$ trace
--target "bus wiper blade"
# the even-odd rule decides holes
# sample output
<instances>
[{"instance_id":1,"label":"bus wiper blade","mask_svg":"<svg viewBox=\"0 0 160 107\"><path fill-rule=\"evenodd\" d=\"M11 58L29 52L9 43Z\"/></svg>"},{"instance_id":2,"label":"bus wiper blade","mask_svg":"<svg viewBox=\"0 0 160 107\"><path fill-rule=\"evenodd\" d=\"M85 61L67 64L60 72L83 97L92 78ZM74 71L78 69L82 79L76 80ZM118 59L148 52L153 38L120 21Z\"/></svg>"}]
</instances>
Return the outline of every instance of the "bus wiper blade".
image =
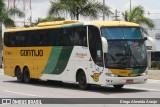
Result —
<instances>
[{"instance_id":1,"label":"bus wiper blade","mask_svg":"<svg viewBox=\"0 0 160 107\"><path fill-rule=\"evenodd\" d=\"M129 45L129 50L131 55L130 58L132 56L138 65L139 67L140 65L140 64L133 54L132 53L130 46Z\"/></svg>"}]
</instances>

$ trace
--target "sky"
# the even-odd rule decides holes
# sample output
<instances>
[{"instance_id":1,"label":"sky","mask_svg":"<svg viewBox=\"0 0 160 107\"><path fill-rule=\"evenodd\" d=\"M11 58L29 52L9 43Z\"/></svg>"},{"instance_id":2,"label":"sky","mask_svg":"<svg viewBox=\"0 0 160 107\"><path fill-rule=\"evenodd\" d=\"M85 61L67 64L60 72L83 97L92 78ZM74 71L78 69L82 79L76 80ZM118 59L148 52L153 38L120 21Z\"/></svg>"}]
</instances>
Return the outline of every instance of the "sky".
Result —
<instances>
[{"instance_id":1,"label":"sky","mask_svg":"<svg viewBox=\"0 0 160 107\"><path fill-rule=\"evenodd\" d=\"M136 6L141 5L144 7L145 11L145 15L150 18L153 19L160 19L160 0L131 0L132 8ZM54 1L55 0L31 0L32 2L32 21L34 22L36 22L34 21L38 19L38 17L43 18L45 18L48 14L47 15L50 5L51 7L51 5L50 1ZM115 10L118 10L119 13L118 13L121 18L122 11L123 13L125 10L129 10L130 8L130 0L105 0L105 4L109 6L110 7L112 12L115 13ZM109 17L111 18L107 18L106 16L106 20L111 20L115 17L114 16L113 14L112 16ZM70 17L69 16L65 16L66 19L70 19ZM90 20L88 19L80 18L80 20ZM100 16L98 20L102 20L102 16L101 18ZM102 0L98 0L96 1L103 2L103 0ZM7 5L7 1L9 0L5 0ZM148 14L149 13L151 14Z\"/></svg>"},{"instance_id":2,"label":"sky","mask_svg":"<svg viewBox=\"0 0 160 107\"><path fill-rule=\"evenodd\" d=\"M160 20L160 0L131 0L132 7L139 5L142 5L145 9L146 14L144 14L150 18L154 19L158 19L159 18ZM50 6L50 1L52 0L32 0L32 15L33 21L37 19L38 17L42 17L43 18L47 16L48 10ZM110 6L113 13L114 13L116 9L119 11L119 15L121 16L122 12L126 11L124 10L129 10L130 8L130 0L105 0L105 4ZM99 20L102 20L102 17L99 17ZM104 0L98 0L97 1L101 2ZM110 17L113 18L114 14L113 16ZM65 17L68 18L69 20L69 17ZM149 11L150 15L148 13Z\"/></svg>"}]
</instances>

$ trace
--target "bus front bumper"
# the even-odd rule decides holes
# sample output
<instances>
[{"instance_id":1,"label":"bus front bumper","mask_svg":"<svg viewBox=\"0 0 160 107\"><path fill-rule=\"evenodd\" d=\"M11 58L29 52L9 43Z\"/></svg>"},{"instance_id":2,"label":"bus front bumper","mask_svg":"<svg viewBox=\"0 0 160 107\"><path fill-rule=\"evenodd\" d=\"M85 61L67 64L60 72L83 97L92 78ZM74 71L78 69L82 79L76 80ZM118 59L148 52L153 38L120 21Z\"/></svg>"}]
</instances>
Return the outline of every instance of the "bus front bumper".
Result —
<instances>
[{"instance_id":1,"label":"bus front bumper","mask_svg":"<svg viewBox=\"0 0 160 107\"><path fill-rule=\"evenodd\" d=\"M119 85L132 84L139 84L146 83L148 78L148 75L143 76L131 77L111 77L107 76L105 86L110 85Z\"/></svg>"}]
</instances>

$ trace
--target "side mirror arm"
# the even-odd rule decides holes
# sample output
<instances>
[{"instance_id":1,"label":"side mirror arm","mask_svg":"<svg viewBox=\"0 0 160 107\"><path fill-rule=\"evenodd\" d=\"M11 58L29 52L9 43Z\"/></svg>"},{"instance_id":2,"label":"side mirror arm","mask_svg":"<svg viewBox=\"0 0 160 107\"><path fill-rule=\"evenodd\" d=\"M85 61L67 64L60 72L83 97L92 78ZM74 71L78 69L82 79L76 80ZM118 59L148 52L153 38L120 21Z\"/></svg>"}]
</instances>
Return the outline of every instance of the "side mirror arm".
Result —
<instances>
[{"instance_id":1,"label":"side mirror arm","mask_svg":"<svg viewBox=\"0 0 160 107\"><path fill-rule=\"evenodd\" d=\"M101 37L102 45L103 51L104 53L108 53L108 43L106 39L107 38Z\"/></svg>"}]
</instances>

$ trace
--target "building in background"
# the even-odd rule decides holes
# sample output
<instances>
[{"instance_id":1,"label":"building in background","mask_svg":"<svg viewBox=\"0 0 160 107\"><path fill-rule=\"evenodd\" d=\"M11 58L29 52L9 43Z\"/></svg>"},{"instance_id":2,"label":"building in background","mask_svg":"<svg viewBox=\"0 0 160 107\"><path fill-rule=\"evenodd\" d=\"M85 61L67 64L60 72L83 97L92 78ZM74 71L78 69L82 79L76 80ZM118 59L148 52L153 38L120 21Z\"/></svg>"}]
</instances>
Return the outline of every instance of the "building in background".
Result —
<instances>
[{"instance_id":1,"label":"building in background","mask_svg":"<svg viewBox=\"0 0 160 107\"><path fill-rule=\"evenodd\" d=\"M159 62L160 65L160 19L153 19L153 20L155 24L156 25L154 29L149 31L148 34L149 32L147 43L146 41L147 46L148 56L148 66L151 67L151 63L152 61L156 61Z\"/></svg>"}]
</instances>

